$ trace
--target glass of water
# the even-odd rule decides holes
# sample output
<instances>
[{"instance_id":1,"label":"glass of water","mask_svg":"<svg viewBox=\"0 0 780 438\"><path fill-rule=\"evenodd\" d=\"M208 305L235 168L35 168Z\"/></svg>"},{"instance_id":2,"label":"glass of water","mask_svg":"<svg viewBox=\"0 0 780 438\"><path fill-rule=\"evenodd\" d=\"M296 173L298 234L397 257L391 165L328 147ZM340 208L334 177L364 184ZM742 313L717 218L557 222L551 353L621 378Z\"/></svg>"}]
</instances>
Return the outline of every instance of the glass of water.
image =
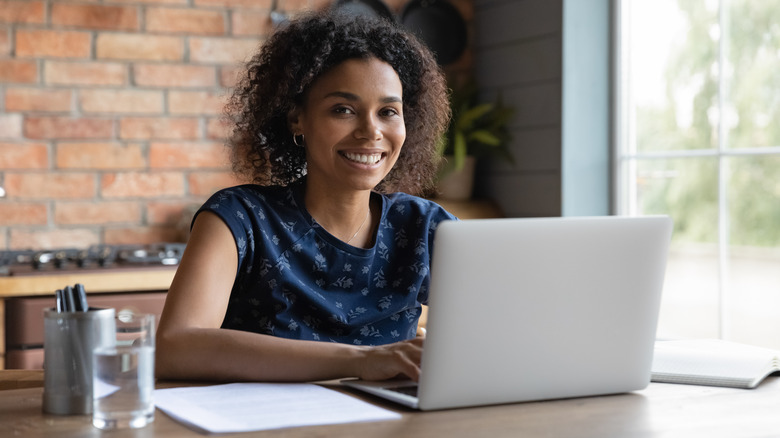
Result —
<instances>
[{"instance_id":1,"label":"glass of water","mask_svg":"<svg viewBox=\"0 0 780 438\"><path fill-rule=\"evenodd\" d=\"M119 312L116 318L116 345L95 348L93 358L93 426L102 429L135 428L144 427L154 420L154 405L153 401L155 341L154 315Z\"/></svg>"}]
</instances>

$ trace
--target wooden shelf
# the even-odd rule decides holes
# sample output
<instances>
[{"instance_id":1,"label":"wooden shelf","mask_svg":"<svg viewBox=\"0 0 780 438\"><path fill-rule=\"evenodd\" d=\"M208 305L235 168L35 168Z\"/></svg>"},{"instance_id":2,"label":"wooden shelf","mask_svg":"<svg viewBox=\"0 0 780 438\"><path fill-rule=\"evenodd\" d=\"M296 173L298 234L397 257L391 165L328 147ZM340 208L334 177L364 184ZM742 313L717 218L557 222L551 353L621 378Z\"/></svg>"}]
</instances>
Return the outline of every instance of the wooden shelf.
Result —
<instances>
[{"instance_id":1,"label":"wooden shelf","mask_svg":"<svg viewBox=\"0 0 780 438\"><path fill-rule=\"evenodd\" d=\"M176 266L170 267L147 267L82 271L78 270L66 271L56 271L31 275L0 277L0 299L18 296L53 295L56 289L61 289L65 286L81 282L89 292L114 292L168 290L176 270Z\"/></svg>"}]
</instances>

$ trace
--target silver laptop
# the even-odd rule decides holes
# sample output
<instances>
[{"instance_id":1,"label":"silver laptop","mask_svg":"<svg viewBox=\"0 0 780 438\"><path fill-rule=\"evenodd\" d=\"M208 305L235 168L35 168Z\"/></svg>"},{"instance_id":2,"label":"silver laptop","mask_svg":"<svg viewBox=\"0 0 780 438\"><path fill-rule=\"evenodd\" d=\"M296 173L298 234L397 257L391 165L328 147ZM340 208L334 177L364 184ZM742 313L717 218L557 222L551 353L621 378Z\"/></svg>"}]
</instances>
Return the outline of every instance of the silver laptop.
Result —
<instances>
[{"instance_id":1,"label":"silver laptop","mask_svg":"<svg viewBox=\"0 0 780 438\"><path fill-rule=\"evenodd\" d=\"M418 386L409 380L372 382L346 379L342 383L417 409L428 410L609 394L638 390L648 386L668 247L672 230L672 220L666 216L638 217L609 217L573 218L489 219L443 222L436 231L426 337Z\"/></svg>"}]
</instances>

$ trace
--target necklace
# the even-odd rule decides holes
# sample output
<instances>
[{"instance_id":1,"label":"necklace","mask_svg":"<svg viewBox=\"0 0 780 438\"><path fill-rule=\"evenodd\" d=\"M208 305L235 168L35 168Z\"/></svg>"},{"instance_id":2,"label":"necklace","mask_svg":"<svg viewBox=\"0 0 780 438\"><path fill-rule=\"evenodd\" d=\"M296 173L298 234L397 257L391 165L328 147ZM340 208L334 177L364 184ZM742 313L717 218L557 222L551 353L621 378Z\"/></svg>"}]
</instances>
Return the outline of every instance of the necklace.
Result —
<instances>
[{"instance_id":1,"label":"necklace","mask_svg":"<svg viewBox=\"0 0 780 438\"><path fill-rule=\"evenodd\" d=\"M360 226L350 239L346 242L348 244L353 240L362 229L366 222L369 216L370 210L370 205L367 211L366 215Z\"/></svg>"}]
</instances>

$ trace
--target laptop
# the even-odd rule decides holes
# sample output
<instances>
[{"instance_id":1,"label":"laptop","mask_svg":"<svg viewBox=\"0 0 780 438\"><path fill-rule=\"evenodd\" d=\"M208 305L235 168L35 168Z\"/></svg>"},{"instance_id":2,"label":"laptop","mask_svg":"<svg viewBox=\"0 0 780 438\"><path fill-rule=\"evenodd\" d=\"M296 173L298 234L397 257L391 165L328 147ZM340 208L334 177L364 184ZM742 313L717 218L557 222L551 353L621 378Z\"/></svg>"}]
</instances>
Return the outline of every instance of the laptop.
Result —
<instances>
[{"instance_id":1,"label":"laptop","mask_svg":"<svg viewBox=\"0 0 780 438\"><path fill-rule=\"evenodd\" d=\"M416 409L432 410L622 393L642 389L648 386L668 250L673 222L666 216L628 217L606 216L600 217L481 219L441 222L436 232L432 263L427 332L422 358L419 385L410 380L368 381L345 379L341 383Z\"/></svg>"}]
</instances>

